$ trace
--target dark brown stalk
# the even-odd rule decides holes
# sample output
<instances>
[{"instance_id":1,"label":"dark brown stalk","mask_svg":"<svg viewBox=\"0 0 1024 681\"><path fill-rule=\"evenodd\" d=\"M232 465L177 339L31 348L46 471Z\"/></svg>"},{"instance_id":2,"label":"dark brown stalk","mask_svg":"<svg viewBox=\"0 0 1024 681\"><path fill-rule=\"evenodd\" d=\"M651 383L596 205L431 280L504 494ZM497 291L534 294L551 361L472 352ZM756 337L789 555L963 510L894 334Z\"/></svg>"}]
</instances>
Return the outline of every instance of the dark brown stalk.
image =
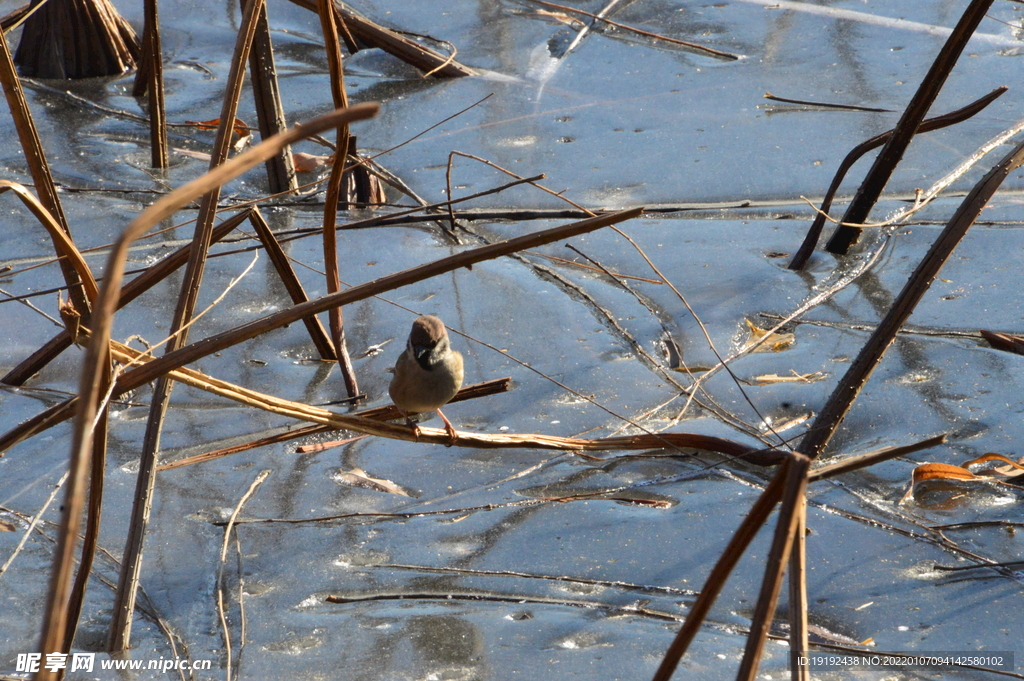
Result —
<instances>
[{"instance_id":1,"label":"dark brown stalk","mask_svg":"<svg viewBox=\"0 0 1024 681\"><path fill-rule=\"evenodd\" d=\"M1024 338L1015 335L995 332L981 328L978 333L995 349L1016 354L1024 355Z\"/></svg>"},{"instance_id":2,"label":"dark brown stalk","mask_svg":"<svg viewBox=\"0 0 1024 681\"><path fill-rule=\"evenodd\" d=\"M69 79L118 75L135 67L133 49L125 42L137 40L132 32L127 34L114 8L108 0L38 0L33 2L32 13L25 21L21 41L14 59L25 75L40 78Z\"/></svg>"},{"instance_id":3,"label":"dark brown stalk","mask_svg":"<svg viewBox=\"0 0 1024 681\"><path fill-rule=\"evenodd\" d=\"M799 445L799 451L813 458L821 454L849 410L853 402L901 328L929 287L945 262L1007 176L1024 162L1024 142L1013 150L978 183L965 198L905 285L889 312L875 330L825 404L811 428Z\"/></svg>"},{"instance_id":4,"label":"dark brown stalk","mask_svg":"<svg viewBox=\"0 0 1024 681\"><path fill-rule=\"evenodd\" d=\"M754 681L773 620L784 575L799 524L800 512L804 505L810 459L800 454L793 454L791 460L787 462L786 484L779 512L771 550L765 562L765 572L747 640L744 655L737 676L737 681Z\"/></svg>"},{"instance_id":5,"label":"dark brown stalk","mask_svg":"<svg viewBox=\"0 0 1024 681\"><path fill-rule=\"evenodd\" d=\"M910 142L956 63L962 51L985 15L993 0L972 0L936 58L887 142L875 161L850 204L841 222L850 225L858 225L864 223L896 167L902 158ZM845 254L859 238L862 228L842 225L835 232L825 247L830 253Z\"/></svg>"},{"instance_id":6,"label":"dark brown stalk","mask_svg":"<svg viewBox=\"0 0 1024 681\"><path fill-rule=\"evenodd\" d=\"M770 482L748 513L714 566L687 615L686 620L670 646L654 676L652 681L669 681L683 656L699 630L732 571L757 533L767 520L771 512L779 501L787 484L793 459L787 458L778 469Z\"/></svg>"},{"instance_id":7,"label":"dark brown stalk","mask_svg":"<svg viewBox=\"0 0 1024 681\"><path fill-rule=\"evenodd\" d=\"M0 30L0 79L34 185L40 202L70 238L71 233L58 196L33 119L17 74L5 36ZM90 309L80 286L78 276L69 262L62 258L60 265L72 302L84 321L88 322Z\"/></svg>"},{"instance_id":8,"label":"dark brown stalk","mask_svg":"<svg viewBox=\"0 0 1024 681\"><path fill-rule=\"evenodd\" d=\"M156 456L159 449L161 430L174 382L161 377L154 386L143 444L132 512L110 627L108 646L109 652L121 652L128 648L136 595L141 572L144 540L149 518L155 481ZM170 328L171 338L167 345L168 353L187 343L188 328L198 297L212 235L221 185L217 185L203 195L181 291ZM259 12L265 0L248 0L233 54L210 164L211 171L224 164L230 151L234 121Z\"/></svg>"},{"instance_id":9,"label":"dark brown stalk","mask_svg":"<svg viewBox=\"0 0 1024 681\"><path fill-rule=\"evenodd\" d=\"M250 213L250 222L253 226L268 255L291 298L294 304L304 303L309 300L284 251L258 209L254 207ZM302 320L308 331L314 344L323 360L336 360L334 348L320 320L314 315Z\"/></svg>"},{"instance_id":10,"label":"dark brown stalk","mask_svg":"<svg viewBox=\"0 0 1024 681\"><path fill-rule=\"evenodd\" d=\"M256 109L261 141L285 130L287 126L285 114L281 100L269 27L266 4L260 10L253 46L250 57L250 77ZM274 194L295 190L298 186L292 154L288 147L280 153L266 162L269 191Z\"/></svg>"},{"instance_id":11,"label":"dark brown stalk","mask_svg":"<svg viewBox=\"0 0 1024 681\"><path fill-rule=\"evenodd\" d=\"M22 23L31 11L35 9L31 4L27 4L15 9L0 19L0 30L6 33Z\"/></svg>"},{"instance_id":12,"label":"dark brown stalk","mask_svg":"<svg viewBox=\"0 0 1024 681\"><path fill-rule=\"evenodd\" d=\"M806 576L806 496L801 494L796 511L797 517L789 563L789 615L790 633L789 637L790 651L791 681L810 681L809 666L799 664L800 658L806 658L809 648Z\"/></svg>"},{"instance_id":13,"label":"dark brown stalk","mask_svg":"<svg viewBox=\"0 0 1024 681\"><path fill-rule=\"evenodd\" d=\"M324 265L326 276L326 287L329 295L340 291L340 279L337 249L337 235L336 226L338 205L341 195L342 185L346 178L346 170L349 130L346 125L338 127L335 157L326 191L323 230ZM332 95L336 108L347 107L348 103L345 87L340 43L331 0L318 0L317 7L324 39L329 69ZM348 396L352 399L359 394L357 379L346 347L342 308L338 306L329 310L329 326L335 352Z\"/></svg>"},{"instance_id":14,"label":"dark brown stalk","mask_svg":"<svg viewBox=\"0 0 1024 681\"><path fill-rule=\"evenodd\" d=\"M143 33L145 66L144 70L140 70L140 79L144 71L145 81L137 79L136 88L144 86L148 92L151 150L151 162L153 167L163 169L168 167L168 146L164 94L164 87L162 63L162 52L159 23L158 0L144 0L144 29ZM143 92L139 92L137 96L141 96Z\"/></svg>"},{"instance_id":15,"label":"dark brown stalk","mask_svg":"<svg viewBox=\"0 0 1024 681\"><path fill-rule=\"evenodd\" d=\"M21 386L34 375L65 350L72 345L71 333L64 329L6 374L0 381L8 385Z\"/></svg>"},{"instance_id":16,"label":"dark brown stalk","mask_svg":"<svg viewBox=\"0 0 1024 681\"><path fill-rule=\"evenodd\" d=\"M809 475L809 481L813 482L843 474L879 463L900 456L935 447L946 442L946 435L942 434L910 445L887 447L854 456L848 457L836 463L813 470Z\"/></svg>"},{"instance_id":17,"label":"dark brown stalk","mask_svg":"<svg viewBox=\"0 0 1024 681\"><path fill-rule=\"evenodd\" d=\"M122 288L117 307L120 309L178 269L188 260L191 244L179 249L148 268ZM72 344L70 334L64 329L39 349L12 369L0 382L12 385L21 385ZM211 243L216 243L230 232L249 216L249 209L239 212L217 225L212 236Z\"/></svg>"},{"instance_id":18,"label":"dark brown stalk","mask_svg":"<svg viewBox=\"0 0 1024 681\"><path fill-rule=\"evenodd\" d=\"M867 152L887 142L894 131L890 130L862 143L849 152L840 165L824 198L818 213L798 251L788 266L792 270L798 270L803 268L816 246L835 195L850 168ZM971 118L1008 90L1007 86L1001 86L983 97L960 109L934 118L924 120L917 130L918 134L925 133L947 127Z\"/></svg>"},{"instance_id":19,"label":"dark brown stalk","mask_svg":"<svg viewBox=\"0 0 1024 681\"><path fill-rule=\"evenodd\" d=\"M770 92L766 92L763 96L765 99L808 107L814 109L827 109L843 111L855 111L877 113L894 113L890 109L823 102L794 99L777 96Z\"/></svg>"},{"instance_id":20,"label":"dark brown stalk","mask_svg":"<svg viewBox=\"0 0 1024 681\"><path fill-rule=\"evenodd\" d=\"M437 53L414 41L371 21L336 3L332 3L343 18L346 27L356 39L378 48L410 64L419 70L437 77L459 77L475 75L476 71L453 60ZM317 0L292 0L292 2L313 12L317 11Z\"/></svg>"}]
</instances>

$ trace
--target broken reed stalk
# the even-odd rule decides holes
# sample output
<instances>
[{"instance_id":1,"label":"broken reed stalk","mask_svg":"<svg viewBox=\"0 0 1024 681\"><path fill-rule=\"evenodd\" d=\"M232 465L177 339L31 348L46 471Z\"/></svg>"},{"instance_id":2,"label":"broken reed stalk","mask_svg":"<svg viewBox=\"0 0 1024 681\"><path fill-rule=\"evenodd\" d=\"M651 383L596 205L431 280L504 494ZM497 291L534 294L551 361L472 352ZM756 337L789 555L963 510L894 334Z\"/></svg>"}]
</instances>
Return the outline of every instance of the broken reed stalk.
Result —
<instances>
[{"instance_id":1,"label":"broken reed stalk","mask_svg":"<svg viewBox=\"0 0 1024 681\"><path fill-rule=\"evenodd\" d=\"M331 0L332 5L344 22L344 26L357 39L371 46L379 48L425 73L438 77L459 77L476 75L476 71L450 58L433 51L419 43L371 21L336 3ZM317 0L291 0L295 4L317 13Z\"/></svg>"},{"instance_id":2,"label":"broken reed stalk","mask_svg":"<svg viewBox=\"0 0 1024 681\"><path fill-rule=\"evenodd\" d=\"M271 38L267 8L265 2L259 12L254 40L250 55L250 79L257 116L260 139L264 140L285 130L287 125L278 82ZM293 159L290 148L286 148L265 163L266 167L269 191L274 194L297 190L298 183ZM240 0L244 9L244 0Z\"/></svg>"},{"instance_id":3,"label":"broken reed stalk","mask_svg":"<svg viewBox=\"0 0 1024 681\"><path fill-rule=\"evenodd\" d=\"M58 539L39 651L69 653L75 636L98 538L105 466L108 422L107 401L103 398L108 395L111 378L110 354L104 347L95 359L100 368L95 385L97 400L88 433L84 433L88 447L77 460L71 462L61 519L61 532ZM75 542L84 504L84 490L87 465L92 474L100 473L101 480L90 479L90 502L86 531L78 572L72 585L71 580ZM43 666L35 676L36 681L57 681L63 677L63 669Z\"/></svg>"},{"instance_id":4,"label":"broken reed stalk","mask_svg":"<svg viewBox=\"0 0 1024 681\"><path fill-rule=\"evenodd\" d=\"M788 454L775 450L751 447L728 439L689 433L672 433L591 439L551 436L540 434L489 434L457 431L457 445L482 449L529 448L575 452L596 451L661 449L671 447L710 451L763 466L773 466L786 459ZM397 410L381 409L358 415L346 415L265 394L206 375L193 369L179 368L167 373L173 380L245 405L288 417L328 426L334 429L344 429L386 438L435 444L451 444L451 438L445 429L422 427L416 429L410 426L388 423L380 420L387 417L398 418ZM126 365L135 362L151 363L158 361L116 341L110 341L110 354L118 362Z\"/></svg>"},{"instance_id":5,"label":"broken reed stalk","mask_svg":"<svg viewBox=\"0 0 1024 681\"><path fill-rule=\"evenodd\" d=\"M947 436L943 434L908 445L886 447L861 454L847 457L835 463L813 470L809 475L809 481L812 482L833 477L873 465L880 462L915 452L936 447L946 442Z\"/></svg>"},{"instance_id":6,"label":"broken reed stalk","mask_svg":"<svg viewBox=\"0 0 1024 681\"><path fill-rule=\"evenodd\" d=\"M5 37L0 30L0 79L18 135L28 168L40 202L70 238L71 232L52 178L38 134ZM60 260L60 266L73 304L84 320L88 320L89 309L76 272L67 260Z\"/></svg>"},{"instance_id":7,"label":"broken reed stalk","mask_svg":"<svg viewBox=\"0 0 1024 681\"><path fill-rule=\"evenodd\" d=\"M713 568L690 609L683 625L670 646L654 676L652 681L670 681L675 669L698 632L732 571L757 533L767 520L772 511L781 498L788 480L792 459L787 457L776 471L773 477L735 532Z\"/></svg>"},{"instance_id":8,"label":"broken reed stalk","mask_svg":"<svg viewBox=\"0 0 1024 681\"><path fill-rule=\"evenodd\" d=\"M332 294L341 290L337 245L337 233L336 228L337 212L343 184L347 178L346 168L349 144L349 129L347 125L338 127L334 159L325 196L323 227L323 246L327 294ZM329 69L332 97L336 108L347 107L348 101L345 86L340 43L333 8L333 0L318 0L317 7L324 40ZM357 379L345 341L343 312L341 306L329 309L329 327L336 357L345 385L348 397L355 398L359 393Z\"/></svg>"},{"instance_id":9,"label":"broken reed stalk","mask_svg":"<svg viewBox=\"0 0 1024 681\"><path fill-rule=\"evenodd\" d=\"M747 640L744 654L737 677L737 681L754 681L774 616L786 566L788 562L796 533L800 525L800 512L804 505L811 459L795 452L787 462L786 481L771 549L765 563L765 572Z\"/></svg>"},{"instance_id":10,"label":"broken reed stalk","mask_svg":"<svg viewBox=\"0 0 1024 681\"><path fill-rule=\"evenodd\" d=\"M789 637L791 677L792 681L810 681L809 666L799 664L801 658L806 658L809 647L807 595L806 580L807 573L806 562L806 509L807 505L806 494L802 494L797 502L795 527L793 533L793 543L789 560L789 590L788 611L790 628Z\"/></svg>"},{"instance_id":11,"label":"broken reed stalk","mask_svg":"<svg viewBox=\"0 0 1024 681\"><path fill-rule=\"evenodd\" d=\"M89 499L86 520L86 526L78 568L69 597L67 625L61 652L69 654L73 644L85 598L86 588L92 571L92 567L98 545L100 527L105 475L107 438L109 429L108 410L104 408L94 430L91 461Z\"/></svg>"},{"instance_id":12,"label":"broken reed stalk","mask_svg":"<svg viewBox=\"0 0 1024 681\"><path fill-rule=\"evenodd\" d=\"M187 365L203 357L329 309L333 306L350 304L394 289L477 263L592 231L637 217L643 212L642 207L610 213L473 249L381 278L289 308L193 343L120 375L115 385L114 395L119 396L149 382L171 370ZM63 421L73 413L80 397L76 396L38 414L0 437L0 452L44 429ZM220 177L223 169L218 169L163 198L144 212L133 224L139 223L150 215L157 221L168 216L170 200L187 195L184 190L209 177ZM346 111L360 112L376 111L376 105L357 105ZM246 153L224 165L229 166L250 155ZM122 271L117 270L115 285L119 285ZM116 242L111 256L118 252Z\"/></svg>"},{"instance_id":13,"label":"broken reed stalk","mask_svg":"<svg viewBox=\"0 0 1024 681\"><path fill-rule=\"evenodd\" d=\"M22 36L14 59L25 75L38 78L71 79L118 75L135 68L135 59L138 54L137 37L108 0L34 0L31 15L25 20Z\"/></svg>"},{"instance_id":14,"label":"broken reed stalk","mask_svg":"<svg viewBox=\"0 0 1024 681\"><path fill-rule=\"evenodd\" d=\"M183 265L188 259L192 246L189 244L168 255L148 268L123 287L120 293L117 308L121 308L163 280ZM4 376L0 381L9 385L21 385L72 344L71 334L65 329L20 363ZM241 211L226 219L215 228L210 243L218 242L250 216L251 208Z\"/></svg>"},{"instance_id":15,"label":"broken reed stalk","mask_svg":"<svg viewBox=\"0 0 1024 681\"><path fill-rule=\"evenodd\" d=\"M108 652L118 653L128 649L138 583L141 573L144 540L149 520L155 481L155 467L163 423L174 383L165 377L160 377L154 387L143 442L132 510L109 631ZM170 337L165 352L170 352L185 344L199 294L222 186L218 184L203 194L196 223L189 260L186 266L180 293L170 327ZM231 139L247 63L261 6L265 0L247 0L232 57L210 163L210 170L224 165L231 149Z\"/></svg>"},{"instance_id":16,"label":"broken reed stalk","mask_svg":"<svg viewBox=\"0 0 1024 681\"><path fill-rule=\"evenodd\" d=\"M773 616L788 552L790 568L790 598L789 602L791 671L793 680L806 681L809 677L809 668L797 664L796 657L806 654L808 646L806 596L806 566L805 545L806 523L806 485L810 482L848 472L915 451L935 446L945 441L944 435L905 446L884 448L853 457L813 472L809 471L810 459L800 454L784 454L785 459L773 478L735 533L716 564L654 677L654 681L668 681L721 591L727 578L780 497L784 499L771 552L766 565L765 577L747 642L747 648L738 678L754 679ZM784 479L786 487L785 492L780 491Z\"/></svg>"},{"instance_id":17,"label":"broken reed stalk","mask_svg":"<svg viewBox=\"0 0 1024 681\"><path fill-rule=\"evenodd\" d=\"M843 216L841 223L856 224L864 223L896 167L902 158L910 142L953 68L967 43L985 15L993 0L972 0L940 51L914 96L902 115L891 136L877 157ZM859 239L862 228L842 225L833 234L826 247L831 254L846 254L851 246Z\"/></svg>"},{"instance_id":18,"label":"broken reed stalk","mask_svg":"<svg viewBox=\"0 0 1024 681\"><path fill-rule=\"evenodd\" d=\"M5 180L0 180L0 195L10 190L19 198L47 231L53 241L56 253L66 261L82 283L86 299L91 302L98 296L98 286L87 264L68 234L64 230L51 213L44 207L42 203L21 184Z\"/></svg>"},{"instance_id":19,"label":"broken reed stalk","mask_svg":"<svg viewBox=\"0 0 1024 681\"><path fill-rule=\"evenodd\" d=\"M879 324L826 402L811 428L801 441L798 450L813 459L821 454L845 417L857 396L900 329L928 289L941 268L1007 176L1024 163L1024 142L1009 153L976 184L965 198L908 280L886 316Z\"/></svg>"},{"instance_id":20,"label":"broken reed stalk","mask_svg":"<svg viewBox=\"0 0 1024 681\"><path fill-rule=\"evenodd\" d=\"M867 152L887 142L893 134L894 129L871 138L857 146L847 154L838 168L821 204L820 208L800 247L787 267L791 270L798 270L802 269L814 251L825 223L835 195L850 168ZM1002 86L964 107L940 116L924 120L917 129L917 135L947 127L971 118L1008 90L1007 86Z\"/></svg>"},{"instance_id":21,"label":"broken reed stalk","mask_svg":"<svg viewBox=\"0 0 1024 681\"><path fill-rule=\"evenodd\" d=\"M253 207L250 214L250 222L294 304L306 303L309 299L288 258L277 239L257 207ZM333 345L318 317L312 315L302 320L321 358L326 361L337 359Z\"/></svg>"},{"instance_id":22,"label":"broken reed stalk","mask_svg":"<svg viewBox=\"0 0 1024 681\"><path fill-rule=\"evenodd\" d=\"M166 113L165 106L162 55L158 7L158 0L144 0L143 58L146 64L138 72L133 95L140 97L148 91L148 101L150 129L151 163L154 168L165 169L169 164Z\"/></svg>"},{"instance_id":23,"label":"broken reed stalk","mask_svg":"<svg viewBox=\"0 0 1024 681\"><path fill-rule=\"evenodd\" d=\"M337 431L338 429L325 425L316 424L290 430L234 446L211 451L156 466L158 472L204 462L267 445L278 444L319 434ZM508 391L510 387L511 377L505 377L463 387L447 404L450 404ZM396 419L402 416L398 409L392 404L356 412L351 415L383 421Z\"/></svg>"},{"instance_id":24,"label":"broken reed stalk","mask_svg":"<svg viewBox=\"0 0 1024 681\"><path fill-rule=\"evenodd\" d=\"M98 413L104 385L109 373L107 360L110 334L129 245L158 223L214 187L219 186L268 158L290 143L336 126L339 118L350 120L367 118L376 113L377 105L367 104L344 111L337 111L313 120L300 129L292 129L257 146L201 177L171 192L143 211L125 230L112 247L94 310L92 336L87 347L79 387L75 424L72 433L68 481L66 485L61 524L51 573L40 650L56 651L63 642L67 628L67 607L71 575L74 565L73 553L80 525L87 470L93 448L93 425Z\"/></svg>"}]
</instances>

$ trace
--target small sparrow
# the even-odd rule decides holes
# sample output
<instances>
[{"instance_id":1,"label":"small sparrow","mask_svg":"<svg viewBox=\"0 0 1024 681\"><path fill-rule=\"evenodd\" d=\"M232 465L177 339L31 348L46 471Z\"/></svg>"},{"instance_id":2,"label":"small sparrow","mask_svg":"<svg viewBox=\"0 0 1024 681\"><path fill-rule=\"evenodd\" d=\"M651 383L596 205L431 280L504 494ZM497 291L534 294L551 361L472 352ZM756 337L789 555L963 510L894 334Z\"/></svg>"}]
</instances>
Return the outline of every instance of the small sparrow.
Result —
<instances>
[{"instance_id":1,"label":"small sparrow","mask_svg":"<svg viewBox=\"0 0 1024 681\"><path fill-rule=\"evenodd\" d=\"M451 349L448 334L442 321L437 316L425 315L414 320L406 348L398 359L394 368L394 376L389 386L389 395L394 403L412 425L409 415L437 410L453 443L456 439L456 430L440 410L461 388L463 380L463 359L460 353Z\"/></svg>"}]
</instances>

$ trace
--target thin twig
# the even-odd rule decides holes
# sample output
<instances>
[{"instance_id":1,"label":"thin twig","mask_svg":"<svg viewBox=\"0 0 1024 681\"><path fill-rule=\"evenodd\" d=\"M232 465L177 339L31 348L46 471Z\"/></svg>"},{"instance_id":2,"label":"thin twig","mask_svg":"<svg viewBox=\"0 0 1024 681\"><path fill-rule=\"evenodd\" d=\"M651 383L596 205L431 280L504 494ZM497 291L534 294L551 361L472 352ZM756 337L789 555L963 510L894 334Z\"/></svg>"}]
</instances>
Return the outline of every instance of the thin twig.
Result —
<instances>
[{"instance_id":1,"label":"thin twig","mask_svg":"<svg viewBox=\"0 0 1024 681\"><path fill-rule=\"evenodd\" d=\"M0 576L6 571L23 548L27 542L28 538L39 523L43 515L58 493L61 489L68 477L70 472L66 471L58 482L57 482L48 498L40 509L30 522L28 527L17 546L2 566L0 566Z\"/></svg>"},{"instance_id":2,"label":"thin twig","mask_svg":"<svg viewBox=\"0 0 1024 681\"><path fill-rule=\"evenodd\" d=\"M225 527L220 556L217 579L217 603L218 615L221 623L227 657L225 667L226 681L230 681L232 665L232 649L230 633L227 623L224 602L224 590L223 585L225 564L228 545L238 515L244 505L271 473L271 469L265 469L259 473L239 500L232 512Z\"/></svg>"}]
</instances>

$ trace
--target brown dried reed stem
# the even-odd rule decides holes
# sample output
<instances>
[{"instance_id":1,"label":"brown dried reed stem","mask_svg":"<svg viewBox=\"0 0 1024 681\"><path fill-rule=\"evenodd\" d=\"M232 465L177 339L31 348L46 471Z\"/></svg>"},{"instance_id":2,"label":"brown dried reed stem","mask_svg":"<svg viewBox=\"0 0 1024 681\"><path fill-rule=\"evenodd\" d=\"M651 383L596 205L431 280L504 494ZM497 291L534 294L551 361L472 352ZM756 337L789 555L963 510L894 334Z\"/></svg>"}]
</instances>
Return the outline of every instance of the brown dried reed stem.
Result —
<instances>
[{"instance_id":1,"label":"brown dried reed stem","mask_svg":"<svg viewBox=\"0 0 1024 681\"><path fill-rule=\"evenodd\" d=\"M580 14L623 30L657 40L679 45L698 52L730 61L741 59L739 55L708 47L699 44L681 40L650 32L617 22L602 16L576 8L541 0L530 0L534 3L572 13Z\"/></svg>"},{"instance_id":2,"label":"brown dried reed stem","mask_svg":"<svg viewBox=\"0 0 1024 681\"><path fill-rule=\"evenodd\" d=\"M41 142L19 80L6 38L0 30L0 79L18 135L29 171L41 203L69 238L71 233L45 157ZM60 266L73 304L83 318L88 319L90 309L81 288L77 273L67 260L60 260Z\"/></svg>"},{"instance_id":3,"label":"brown dried reed stem","mask_svg":"<svg viewBox=\"0 0 1024 681\"><path fill-rule=\"evenodd\" d=\"M142 64L137 74L132 95L139 97L148 92L151 153L151 163L154 168L165 169L169 165L166 112L165 107L161 41L159 21L158 0L144 0L144 19Z\"/></svg>"},{"instance_id":4,"label":"brown dried reed stem","mask_svg":"<svg viewBox=\"0 0 1024 681\"><path fill-rule=\"evenodd\" d=\"M309 299L288 258L274 234L258 209L253 207L250 214L250 222L256 230L257 235L269 257L294 304L306 303ZM328 361L336 359L334 347L319 319L315 315L302 319L321 358Z\"/></svg>"},{"instance_id":5,"label":"brown dried reed stem","mask_svg":"<svg viewBox=\"0 0 1024 681\"><path fill-rule=\"evenodd\" d=\"M107 437L109 427L107 410L103 408L94 430L91 461L89 499L82 549L79 565L69 597L67 626L61 652L66 654L71 651L84 602L86 589L97 549L101 522L103 493L105 477Z\"/></svg>"},{"instance_id":6,"label":"brown dried reed stem","mask_svg":"<svg viewBox=\"0 0 1024 681\"><path fill-rule=\"evenodd\" d=\"M341 290L337 245L336 219L343 182L346 187L346 203L348 199L346 166L349 146L349 129L347 125L338 127L334 159L326 192L323 226L323 244L327 294L335 293ZM347 108L348 102L344 79L342 58L337 26L335 20L332 0L318 0L317 7L324 39L328 63L332 96L336 108ZM329 309L329 327L335 355L345 384L348 397L353 399L359 394L357 378L345 342L343 313L340 305Z\"/></svg>"},{"instance_id":7,"label":"brown dried reed stem","mask_svg":"<svg viewBox=\"0 0 1024 681\"><path fill-rule=\"evenodd\" d=\"M813 458L821 454L845 417L857 396L886 351L953 251L980 215L989 200L1009 174L1024 163L1024 142L1009 153L976 184L965 198L911 276L883 320L879 324L826 402L808 433L800 443L798 450Z\"/></svg>"},{"instance_id":8,"label":"brown dried reed stem","mask_svg":"<svg viewBox=\"0 0 1024 681\"><path fill-rule=\"evenodd\" d=\"M790 629L789 641L790 647L790 664L792 681L810 681L809 666L799 664L800 658L806 658L809 646L806 571L806 495L801 495L797 502L795 527L793 531L793 544L789 561L789 594L788 609Z\"/></svg>"},{"instance_id":9,"label":"brown dried reed stem","mask_svg":"<svg viewBox=\"0 0 1024 681\"><path fill-rule=\"evenodd\" d=\"M98 296L98 286L87 264L69 235L40 201L21 184L5 180L0 180L0 194L10 191L19 198L47 231L53 242L57 254L65 259L82 283L87 300L91 303Z\"/></svg>"},{"instance_id":10,"label":"brown dried reed stem","mask_svg":"<svg viewBox=\"0 0 1024 681\"><path fill-rule=\"evenodd\" d=\"M752 447L723 438L689 433L672 433L592 439L561 437L539 434L492 434L457 431L457 445L483 449L530 448L576 452L591 451L634 450L673 447L711 451L765 466L775 465L788 456L783 452ZM326 426L394 439L436 444L451 444L451 439L446 430L419 426L419 437L412 426L382 422L379 418L398 417L397 413L372 412L361 415L343 415L325 409L287 400L229 383L187 368L179 368L168 373L169 378L193 387L261 410ZM120 363L152 362L156 360L116 341L110 341L111 356Z\"/></svg>"},{"instance_id":11,"label":"brown dried reed stem","mask_svg":"<svg viewBox=\"0 0 1024 681\"><path fill-rule=\"evenodd\" d=\"M746 516L715 564L688 613L686 620L670 646L654 676L652 681L669 681L679 662L698 632L730 574L757 533L781 498L788 480L793 458L787 457Z\"/></svg>"},{"instance_id":12,"label":"brown dried reed stem","mask_svg":"<svg viewBox=\"0 0 1024 681\"><path fill-rule=\"evenodd\" d=\"M984 17L993 0L972 0L940 51L882 150L877 157L846 211L841 221L851 225L864 223L921 124L925 116L955 65L962 51ZM825 247L830 253L845 254L858 239L862 228L851 226L839 226Z\"/></svg>"},{"instance_id":13,"label":"brown dried reed stem","mask_svg":"<svg viewBox=\"0 0 1024 681\"><path fill-rule=\"evenodd\" d=\"M250 78L256 110L260 139L264 140L287 129L287 124L280 93L274 58L267 8L265 3L259 11L253 45L250 55ZM295 191L298 185L292 154L290 148L286 148L266 162L269 191L273 194ZM244 8L244 0L240 0Z\"/></svg>"},{"instance_id":14,"label":"brown dried reed stem","mask_svg":"<svg viewBox=\"0 0 1024 681\"><path fill-rule=\"evenodd\" d=\"M241 444L207 452L177 460L157 466L158 472L200 463L264 446L286 442L338 430L330 426L317 424L293 429ZM463 387L448 404L508 391L510 387L511 377L505 377ZM402 416L395 405L386 405L358 412L352 415L383 421L392 420ZM330 448L338 445L334 443L318 443L317 447ZM306 449L298 448L296 452L307 451L309 446L303 445Z\"/></svg>"},{"instance_id":15,"label":"brown dried reed stem","mask_svg":"<svg viewBox=\"0 0 1024 681\"><path fill-rule=\"evenodd\" d=\"M148 524L155 481L155 466L163 422L173 387L173 382L161 376L154 387L143 443L132 511L111 622L107 650L120 653L128 648L135 601L141 569L144 539ZM221 185L216 185L202 196L189 259L184 274L181 291L170 327L171 338L167 345L168 353L186 343L191 319L197 302L220 196ZM265 0L247 0L231 63L210 163L211 170L224 164L230 152L233 127L260 8Z\"/></svg>"},{"instance_id":16,"label":"brown dried reed stem","mask_svg":"<svg viewBox=\"0 0 1024 681\"><path fill-rule=\"evenodd\" d=\"M96 314L93 320L93 335L87 348L79 389L79 397L70 455L70 473L66 487L61 524L51 577L43 627L41 650L57 650L63 642L67 627L69 589L74 562L73 556L84 499L85 478L93 447L93 427L98 411L104 383L109 374L107 360L110 333L123 276L124 265L129 245L156 224L214 187L221 185L276 153L284 146L304 137L336 126L339 118L351 120L372 116L377 110L376 105L362 105L346 111L337 111L309 122L306 126L277 136L250 150L201 177L173 191L142 212L126 229L115 243L111 251L95 307Z\"/></svg>"},{"instance_id":17,"label":"brown dried reed stem","mask_svg":"<svg viewBox=\"0 0 1024 681\"><path fill-rule=\"evenodd\" d=\"M771 549L765 563L765 571L744 654L737 677L738 681L754 681L775 613L786 565L789 559L795 535L800 526L801 512L805 505L805 496L811 459L796 453L787 462L786 482Z\"/></svg>"},{"instance_id":18,"label":"brown dried reed stem","mask_svg":"<svg viewBox=\"0 0 1024 681\"><path fill-rule=\"evenodd\" d=\"M450 57L446 57L392 30L375 23L332 0L331 4L340 19L355 38L380 49L408 63L427 74L439 77L459 77L475 75L475 70L459 63ZM312 11L317 12L317 0L292 0L293 3Z\"/></svg>"},{"instance_id":19,"label":"brown dried reed stem","mask_svg":"<svg viewBox=\"0 0 1024 681\"><path fill-rule=\"evenodd\" d=\"M799 249L787 267L792 270L801 270L812 254L816 246L835 195L850 168L867 152L887 142L895 130L889 130L860 144L848 153L841 163L825 195L815 219ZM924 120L917 129L918 134L929 132L947 127L971 118L1008 90L1007 86L1001 86L970 104L955 111L936 117Z\"/></svg>"},{"instance_id":20,"label":"brown dried reed stem","mask_svg":"<svg viewBox=\"0 0 1024 681\"><path fill-rule=\"evenodd\" d=\"M298 321L309 315L325 311L334 306L350 304L391 290L481 262L535 247L561 239L595 231L604 227L638 217L643 212L641 207L606 214L472 249L396 273L297 305L201 340L169 353L144 366L125 373L118 384L128 390L137 387L170 370L193 362L208 355L275 329ZM362 105L356 105L349 110L358 110Z\"/></svg>"}]
</instances>

